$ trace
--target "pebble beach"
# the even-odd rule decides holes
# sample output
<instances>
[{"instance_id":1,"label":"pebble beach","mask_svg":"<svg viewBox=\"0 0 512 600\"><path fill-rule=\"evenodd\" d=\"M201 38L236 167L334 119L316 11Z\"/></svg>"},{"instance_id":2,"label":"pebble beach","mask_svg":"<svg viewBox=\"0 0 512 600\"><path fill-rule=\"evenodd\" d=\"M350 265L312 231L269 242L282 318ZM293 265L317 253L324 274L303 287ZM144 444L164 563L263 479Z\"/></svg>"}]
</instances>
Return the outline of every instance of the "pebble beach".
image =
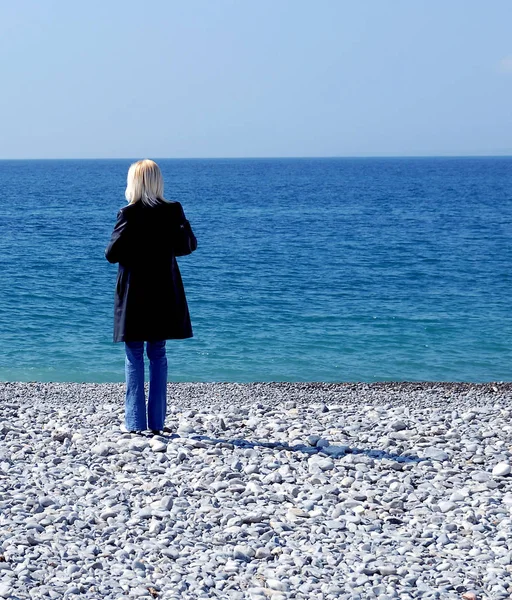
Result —
<instances>
[{"instance_id":1,"label":"pebble beach","mask_svg":"<svg viewBox=\"0 0 512 600\"><path fill-rule=\"evenodd\" d=\"M512 384L412 383L341 384L307 383L234 384L230 383L168 384L168 433L136 435L123 431L124 385L116 384L0 383L0 598L183 599L218 598L247 600L424 599L498 600L512 598Z\"/></svg>"}]
</instances>

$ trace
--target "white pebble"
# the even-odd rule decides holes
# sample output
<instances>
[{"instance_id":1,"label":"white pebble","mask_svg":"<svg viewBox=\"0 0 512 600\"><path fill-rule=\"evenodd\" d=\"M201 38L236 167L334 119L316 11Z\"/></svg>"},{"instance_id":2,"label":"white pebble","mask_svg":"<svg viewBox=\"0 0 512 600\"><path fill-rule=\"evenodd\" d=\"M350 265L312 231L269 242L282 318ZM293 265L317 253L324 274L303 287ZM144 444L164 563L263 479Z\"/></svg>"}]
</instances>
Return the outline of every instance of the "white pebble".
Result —
<instances>
[{"instance_id":1,"label":"white pebble","mask_svg":"<svg viewBox=\"0 0 512 600\"><path fill-rule=\"evenodd\" d=\"M492 474L494 476L505 476L510 474L511 472L511 466L509 463L505 462L500 462L493 467Z\"/></svg>"}]
</instances>

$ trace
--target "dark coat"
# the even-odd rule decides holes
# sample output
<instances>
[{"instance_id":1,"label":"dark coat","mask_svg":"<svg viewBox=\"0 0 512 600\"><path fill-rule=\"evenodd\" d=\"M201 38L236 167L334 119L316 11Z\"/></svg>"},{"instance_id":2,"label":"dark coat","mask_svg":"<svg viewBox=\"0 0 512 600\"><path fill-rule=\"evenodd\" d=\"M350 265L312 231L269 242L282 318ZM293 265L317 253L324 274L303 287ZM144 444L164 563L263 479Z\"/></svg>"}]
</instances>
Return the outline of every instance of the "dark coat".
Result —
<instances>
[{"instance_id":1,"label":"dark coat","mask_svg":"<svg viewBox=\"0 0 512 600\"><path fill-rule=\"evenodd\" d=\"M122 208L118 213L117 220L110 241L105 251L106 259L112 263L119 263L115 294L114 325L114 341L153 341L189 338L193 335L187 302L180 272L176 259L177 250L173 244L178 239L180 227L186 219L180 202L161 202L154 206L147 206L139 201Z\"/></svg>"}]
</instances>

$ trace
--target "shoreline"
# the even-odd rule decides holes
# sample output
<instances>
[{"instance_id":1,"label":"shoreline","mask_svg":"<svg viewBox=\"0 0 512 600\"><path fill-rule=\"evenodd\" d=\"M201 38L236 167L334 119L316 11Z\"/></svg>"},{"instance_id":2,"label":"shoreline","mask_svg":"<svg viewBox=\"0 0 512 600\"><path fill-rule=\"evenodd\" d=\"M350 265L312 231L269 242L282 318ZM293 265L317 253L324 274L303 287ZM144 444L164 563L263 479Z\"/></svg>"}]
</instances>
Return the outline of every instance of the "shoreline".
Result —
<instances>
[{"instance_id":1,"label":"shoreline","mask_svg":"<svg viewBox=\"0 0 512 600\"><path fill-rule=\"evenodd\" d=\"M336 404L344 405L362 401L369 405L395 404L409 406L441 407L454 402L465 404L512 403L512 382L471 383L467 382L392 382L352 383L301 382L256 382L252 383L212 382L198 382L176 383L167 383L168 405L187 407L200 407L212 405L249 405L255 402L271 404L293 401L299 404L313 403ZM61 405L63 401L69 403L124 402L125 383L64 383L42 382L0 382L0 400L42 401Z\"/></svg>"}]
</instances>

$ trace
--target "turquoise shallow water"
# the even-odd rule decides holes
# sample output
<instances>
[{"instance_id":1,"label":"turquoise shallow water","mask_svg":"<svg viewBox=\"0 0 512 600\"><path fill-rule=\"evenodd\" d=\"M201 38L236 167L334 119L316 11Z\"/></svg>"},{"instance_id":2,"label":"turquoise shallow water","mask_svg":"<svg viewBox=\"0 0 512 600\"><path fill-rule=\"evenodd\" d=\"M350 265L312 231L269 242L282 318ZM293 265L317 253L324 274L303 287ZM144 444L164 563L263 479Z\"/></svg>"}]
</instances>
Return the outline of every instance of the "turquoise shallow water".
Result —
<instances>
[{"instance_id":1,"label":"turquoise shallow water","mask_svg":"<svg viewBox=\"0 0 512 600\"><path fill-rule=\"evenodd\" d=\"M428 380L478 381L511 380L512 210L512 158L506 158L423 159L159 160L166 183L166 197L182 201L200 244L195 254L179 259L190 307L195 338L168 343L169 379L179 381L339 381ZM119 381L123 380L123 346L111 343L113 294L116 268L107 263L103 253L123 197L128 160L69 161L0 161L0 189L4 190L0 226L0 380Z\"/></svg>"}]
</instances>

